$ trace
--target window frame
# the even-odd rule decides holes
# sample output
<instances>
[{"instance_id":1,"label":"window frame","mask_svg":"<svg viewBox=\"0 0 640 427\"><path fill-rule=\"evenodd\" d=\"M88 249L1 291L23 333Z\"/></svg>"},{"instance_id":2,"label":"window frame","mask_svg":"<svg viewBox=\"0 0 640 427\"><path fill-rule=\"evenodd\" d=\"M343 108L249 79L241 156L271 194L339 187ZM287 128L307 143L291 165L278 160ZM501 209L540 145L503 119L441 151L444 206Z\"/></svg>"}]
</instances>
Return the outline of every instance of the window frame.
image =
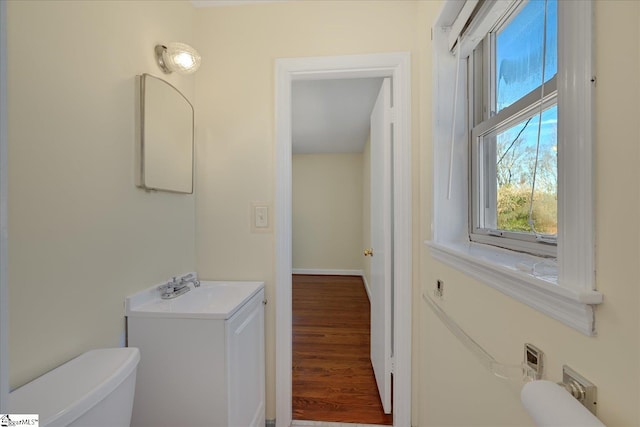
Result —
<instances>
[{"instance_id":1,"label":"window frame","mask_svg":"<svg viewBox=\"0 0 640 427\"><path fill-rule=\"evenodd\" d=\"M461 79L457 92L454 87L457 67L466 74L466 66L461 60L459 65L450 50L452 38L451 28L464 3L447 0L432 28L433 78L432 94L433 98L432 183L432 216L431 239L426 242L434 259L449 265L490 286L587 335L595 335L595 306L602 303L603 295L595 289L595 244L593 138L595 76L593 62L593 2L558 2L558 70L556 80L558 107L558 144L563 147L558 153L558 240L557 251L558 279L543 278L535 274L535 265L547 258L474 242L469 239L469 175L470 171L469 132L465 120L452 121L453 93L458 93L457 102L467 102L466 79ZM449 168L450 159L454 168L451 174ZM454 129L454 147L450 146Z\"/></svg>"},{"instance_id":2,"label":"window frame","mask_svg":"<svg viewBox=\"0 0 640 427\"><path fill-rule=\"evenodd\" d=\"M467 72L469 120L470 172L469 237L471 241L552 258L557 256L557 237L545 236L540 240L535 234L483 227L486 222L497 221L496 206L492 206L494 218L491 218L491 208L482 210L481 205L483 201L497 198L495 186L497 170L494 165L484 164L481 152L487 148L479 141L485 136L495 131L500 131L516 124L523 120L537 115L542 103L543 110L557 104L557 74L543 84L538 86L508 106L496 113L496 101L497 91L495 58L496 52L497 33L508 25L526 6L528 0L518 0L507 10L504 17L494 24L480 43L467 58L468 63Z\"/></svg>"}]
</instances>

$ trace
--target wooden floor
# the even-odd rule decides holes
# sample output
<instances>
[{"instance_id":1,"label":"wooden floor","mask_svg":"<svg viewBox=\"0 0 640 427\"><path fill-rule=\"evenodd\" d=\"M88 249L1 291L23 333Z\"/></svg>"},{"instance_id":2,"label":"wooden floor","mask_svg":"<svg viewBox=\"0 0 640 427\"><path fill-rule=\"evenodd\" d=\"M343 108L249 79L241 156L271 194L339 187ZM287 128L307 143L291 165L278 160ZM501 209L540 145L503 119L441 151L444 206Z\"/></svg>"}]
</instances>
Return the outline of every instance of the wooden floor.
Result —
<instances>
[{"instance_id":1,"label":"wooden floor","mask_svg":"<svg viewBox=\"0 0 640 427\"><path fill-rule=\"evenodd\" d=\"M293 382L293 419L350 423L392 425L392 416L383 413L370 359L370 307L362 279L357 276L329 276L293 275Z\"/></svg>"}]
</instances>

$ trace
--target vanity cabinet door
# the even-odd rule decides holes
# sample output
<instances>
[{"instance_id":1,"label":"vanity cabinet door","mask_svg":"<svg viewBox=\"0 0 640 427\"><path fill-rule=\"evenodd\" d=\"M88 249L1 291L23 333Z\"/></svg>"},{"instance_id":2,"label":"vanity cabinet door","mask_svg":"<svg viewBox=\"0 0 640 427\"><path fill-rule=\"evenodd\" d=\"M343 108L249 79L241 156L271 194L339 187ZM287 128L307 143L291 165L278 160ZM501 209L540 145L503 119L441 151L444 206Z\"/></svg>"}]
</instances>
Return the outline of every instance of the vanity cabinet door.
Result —
<instances>
[{"instance_id":1,"label":"vanity cabinet door","mask_svg":"<svg viewBox=\"0 0 640 427\"><path fill-rule=\"evenodd\" d=\"M265 418L265 370L264 337L264 289L256 295L237 313L227 321L226 336L227 343L228 395L229 427L253 427L264 426Z\"/></svg>"}]
</instances>

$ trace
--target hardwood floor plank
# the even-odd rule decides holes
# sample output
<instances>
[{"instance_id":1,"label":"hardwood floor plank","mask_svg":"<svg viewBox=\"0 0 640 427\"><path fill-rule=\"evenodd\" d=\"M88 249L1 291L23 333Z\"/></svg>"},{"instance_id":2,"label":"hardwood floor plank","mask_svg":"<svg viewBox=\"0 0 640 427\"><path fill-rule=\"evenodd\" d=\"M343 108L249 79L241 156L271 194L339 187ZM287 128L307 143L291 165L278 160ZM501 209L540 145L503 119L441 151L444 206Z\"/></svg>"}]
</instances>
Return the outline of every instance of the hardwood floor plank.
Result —
<instances>
[{"instance_id":1,"label":"hardwood floor plank","mask_svg":"<svg viewBox=\"0 0 640 427\"><path fill-rule=\"evenodd\" d=\"M292 343L293 373L292 382L293 418L299 420L392 425L393 417L383 412L370 360L370 306L362 279L357 276L331 276L293 275L293 330Z\"/></svg>"}]
</instances>

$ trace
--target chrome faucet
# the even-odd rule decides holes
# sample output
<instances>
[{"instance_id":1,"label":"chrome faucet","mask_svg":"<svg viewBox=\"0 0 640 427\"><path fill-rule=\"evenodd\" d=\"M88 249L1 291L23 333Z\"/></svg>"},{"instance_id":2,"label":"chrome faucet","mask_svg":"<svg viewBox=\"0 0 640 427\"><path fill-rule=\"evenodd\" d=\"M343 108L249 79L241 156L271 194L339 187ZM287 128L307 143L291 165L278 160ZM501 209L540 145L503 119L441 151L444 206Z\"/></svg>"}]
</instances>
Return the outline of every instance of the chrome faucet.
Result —
<instances>
[{"instance_id":1,"label":"chrome faucet","mask_svg":"<svg viewBox=\"0 0 640 427\"><path fill-rule=\"evenodd\" d=\"M189 273L179 278L173 276L171 280L157 288L161 293L161 299L171 299L190 291L188 284L191 283L196 287L200 287L200 283L197 277L197 275L193 273Z\"/></svg>"}]
</instances>

